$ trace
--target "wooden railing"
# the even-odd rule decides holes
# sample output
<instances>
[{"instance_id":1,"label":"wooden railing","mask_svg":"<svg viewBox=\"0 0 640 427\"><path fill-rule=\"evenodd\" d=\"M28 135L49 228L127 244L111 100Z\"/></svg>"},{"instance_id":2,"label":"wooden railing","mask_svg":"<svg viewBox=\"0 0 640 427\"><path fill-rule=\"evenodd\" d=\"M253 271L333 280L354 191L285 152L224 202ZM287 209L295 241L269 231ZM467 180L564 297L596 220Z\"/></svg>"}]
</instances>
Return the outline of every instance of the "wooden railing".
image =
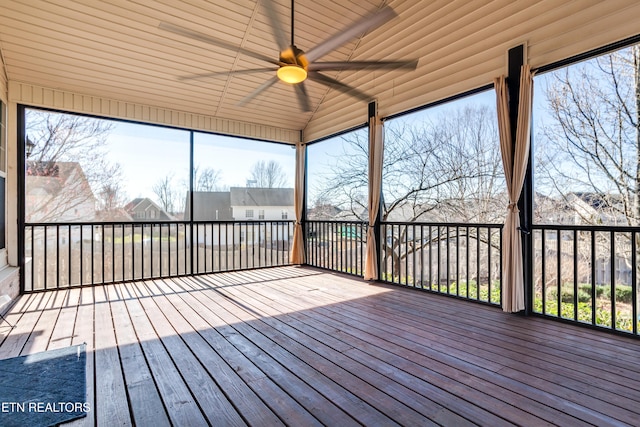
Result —
<instances>
[{"instance_id":1,"label":"wooden railing","mask_svg":"<svg viewBox=\"0 0 640 427\"><path fill-rule=\"evenodd\" d=\"M306 222L307 264L314 266L359 276L363 276L364 268L364 253L366 246L366 239L367 223L360 221L328 221L315 220Z\"/></svg>"},{"instance_id":2,"label":"wooden railing","mask_svg":"<svg viewBox=\"0 0 640 427\"><path fill-rule=\"evenodd\" d=\"M24 292L67 287L101 284L143 279L171 277L184 275L288 265L293 229L293 221L264 221L246 222L233 221L229 222L163 222L33 223L25 225L25 271Z\"/></svg>"},{"instance_id":3,"label":"wooden railing","mask_svg":"<svg viewBox=\"0 0 640 427\"><path fill-rule=\"evenodd\" d=\"M381 226L381 279L387 282L495 305L501 304L501 291L502 277L501 258L502 224L425 223L405 222L384 222Z\"/></svg>"},{"instance_id":4,"label":"wooden railing","mask_svg":"<svg viewBox=\"0 0 640 427\"><path fill-rule=\"evenodd\" d=\"M617 331L638 334L638 295L637 288L640 227L577 226L563 225L534 225L532 233L534 251L532 299L534 313L564 320Z\"/></svg>"}]
</instances>

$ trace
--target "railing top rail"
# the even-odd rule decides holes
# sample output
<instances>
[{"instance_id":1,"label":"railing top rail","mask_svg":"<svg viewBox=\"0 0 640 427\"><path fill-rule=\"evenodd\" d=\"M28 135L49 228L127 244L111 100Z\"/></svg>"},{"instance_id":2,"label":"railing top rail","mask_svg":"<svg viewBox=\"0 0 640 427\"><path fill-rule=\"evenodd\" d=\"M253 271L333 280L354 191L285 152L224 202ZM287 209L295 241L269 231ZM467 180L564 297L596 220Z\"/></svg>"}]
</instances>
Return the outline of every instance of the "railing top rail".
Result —
<instances>
[{"instance_id":1,"label":"railing top rail","mask_svg":"<svg viewBox=\"0 0 640 427\"><path fill-rule=\"evenodd\" d=\"M72 226L89 226L132 225L144 225L171 224L189 224L189 221L153 221L149 222L137 221L105 221L101 222L49 222L27 223L23 224L27 227L42 227L61 226L65 227Z\"/></svg>"},{"instance_id":2,"label":"railing top rail","mask_svg":"<svg viewBox=\"0 0 640 427\"><path fill-rule=\"evenodd\" d=\"M249 224L253 223L257 224L264 223L275 223L290 224L296 222L292 220L258 220L246 221L242 220L222 221L193 221L183 220L181 221L123 221L89 222L49 222L27 223L23 224L27 227L40 227L61 226L65 227L72 226L96 226L127 225L139 226L148 225L163 225L167 224L171 225L175 224L180 225L187 225L192 224L196 225L203 224Z\"/></svg>"},{"instance_id":3,"label":"railing top rail","mask_svg":"<svg viewBox=\"0 0 640 427\"><path fill-rule=\"evenodd\" d=\"M210 224L261 224L265 223L288 224L292 224L296 222L294 220L284 219L277 219L269 220L264 219L260 220L239 220L217 221L195 221L191 222L195 225Z\"/></svg>"},{"instance_id":4,"label":"railing top rail","mask_svg":"<svg viewBox=\"0 0 640 427\"><path fill-rule=\"evenodd\" d=\"M453 222L449 223L441 222L411 222L389 221L384 221L380 224L387 225L399 225L422 226L434 226L463 227L493 228L503 228L505 224L499 223L459 223Z\"/></svg>"},{"instance_id":5,"label":"railing top rail","mask_svg":"<svg viewBox=\"0 0 640 427\"><path fill-rule=\"evenodd\" d=\"M307 223L335 223L340 224L345 223L356 224L360 224L364 225L368 224L368 221L354 220L326 220L316 219L314 220L306 220Z\"/></svg>"},{"instance_id":6,"label":"railing top rail","mask_svg":"<svg viewBox=\"0 0 640 427\"><path fill-rule=\"evenodd\" d=\"M597 231L612 232L610 231L619 232L640 232L640 226L618 226L596 225L572 225L550 224L535 224L530 227L534 230L543 230L580 231Z\"/></svg>"}]
</instances>

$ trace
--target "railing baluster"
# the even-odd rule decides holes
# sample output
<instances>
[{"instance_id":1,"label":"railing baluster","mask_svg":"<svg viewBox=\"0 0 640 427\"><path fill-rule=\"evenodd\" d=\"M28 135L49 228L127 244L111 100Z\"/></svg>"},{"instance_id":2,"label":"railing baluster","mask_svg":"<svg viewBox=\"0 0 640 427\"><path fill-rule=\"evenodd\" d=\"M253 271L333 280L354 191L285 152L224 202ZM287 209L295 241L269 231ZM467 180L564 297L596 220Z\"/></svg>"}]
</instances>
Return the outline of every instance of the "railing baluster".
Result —
<instances>
[{"instance_id":1,"label":"railing baluster","mask_svg":"<svg viewBox=\"0 0 640 427\"><path fill-rule=\"evenodd\" d=\"M429 261L429 284L428 288L429 290L433 290L433 253L432 255L433 249L433 232L432 227L433 226L429 225L429 257L428 255Z\"/></svg>"},{"instance_id":2,"label":"railing baluster","mask_svg":"<svg viewBox=\"0 0 640 427\"><path fill-rule=\"evenodd\" d=\"M465 297L468 299L469 298L470 284L470 245L469 226L466 226L466 246L465 250L466 254L466 271L465 275L466 279L466 293Z\"/></svg>"},{"instance_id":3,"label":"railing baluster","mask_svg":"<svg viewBox=\"0 0 640 427\"><path fill-rule=\"evenodd\" d=\"M574 310L573 317L575 321L579 321L578 312L579 299L578 280L578 264L577 260L578 252L578 248L577 241L578 237L577 230L573 230L573 267L573 298Z\"/></svg>"},{"instance_id":4,"label":"railing baluster","mask_svg":"<svg viewBox=\"0 0 640 427\"><path fill-rule=\"evenodd\" d=\"M635 231L631 233L631 275L632 317L632 332L635 336L638 332L637 329L638 321L637 298L637 246L636 242L637 234Z\"/></svg>"},{"instance_id":5,"label":"railing baluster","mask_svg":"<svg viewBox=\"0 0 640 427\"><path fill-rule=\"evenodd\" d=\"M47 260L48 244L47 231L48 227L44 225L43 229L44 239L44 247L43 268L43 285L45 290L48 289L47 282L47 269L48 265Z\"/></svg>"},{"instance_id":6,"label":"railing baluster","mask_svg":"<svg viewBox=\"0 0 640 427\"><path fill-rule=\"evenodd\" d=\"M458 225L457 224L455 228L456 230L456 296L460 296L459 292L460 288L460 267L459 269L460 263L460 229Z\"/></svg>"},{"instance_id":7,"label":"railing baluster","mask_svg":"<svg viewBox=\"0 0 640 427\"><path fill-rule=\"evenodd\" d=\"M480 232L480 226L476 226L476 284L476 294L475 298L478 302L480 299L481 277L481 271L480 267L481 261L481 255Z\"/></svg>"},{"instance_id":8,"label":"railing baluster","mask_svg":"<svg viewBox=\"0 0 640 427\"><path fill-rule=\"evenodd\" d=\"M487 274L487 290L488 292L487 297L487 301L491 301L492 281L492 266L491 255L492 251L491 238L492 237L491 232L491 228L487 226L486 230L487 236L487 263L488 267Z\"/></svg>"},{"instance_id":9,"label":"railing baluster","mask_svg":"<svg viewBox=\"0 0 640 427\"><path fill-rule=\"evenodd\" d=\"M31 250L32 254L31 267L31 289L35 291L35 283L34 278L36 262L35 261L37 260L35 252L34 241L35 227L31 227ZM69 243L69 247L70 249L70 245ZM70 250L69 248L69 252L70 254Z\"/></svg>"},{"instance_id":10,"label":"railing baluster","mask_svg":"<svg viewBox=\"0 0 640 427\"><path fill-rule=\"evenodd\" d=\"M171 270L172 266L171 259L171 255L172 249L171 240L173 225L175 224L168 223L167 226L167 256L166 265L167 275L161 269L161 277L166 277L171 276ZM161 243L162 241L162 231L161 233Z\"/></svg>"},{"instance_id":11,"label":"railing baluster","mask_svg":"<svg viewBox=\"0 0 640 427\"><path fill-rule=\"evenodd\" d=\"M105 281L105 245L104 228L104 224L101 224L101 229L100 233L101 239L101 256L102 260L101 265L101 280L103 284Z\"/></svg>"},{"instance_id":12,"label":"railing baluster","mask_svg":"<svg viewBox=\"0 0 640 427\"><path fill-rule=\"evenodd\" d=\"M440 294L442 291L441 287L442 283L442 256L441 252L442 240L441 232L442 228L439 224L437 227L437 249L436 253L437 261L436 276L437 286L437 290Z\"/></svg>"},{"instance_id":13,"label":"railing baluster","mask_svg":"<svg viewBox=\"0 0 640 427\"><path fill-rule=\"evenodd\" d=\"M596 275L596 251L595 232L593 229L591 232L591 296L591 305L592 325L596 325L596 298L597 294L596 289L597 284Z\"/></svg>"},{"instance_id":14,"label":"railing baluster","mask_svg":"<svg viewBox=\"0 0 640 427\"><path fill-rule=\"evenodd\" d=\"M503 248L503 229L501 226L499 229L499 255L500 259L499 266L500 264L499 278L500 294L500 298L498 302L502 307L503 304L503 293L504 295L503 288L503 258L502 254Z\"/></svg>"},{"instance_id":15,"label":"railing baluster","mask_svg":"<svg viewBox=\"0 0 640 427\"><path fill-rule=\"evenodd\" d=\"M116 244L115 240L116 236L116 227L120 227L120 224L113 224L111 227L111 244L112 264L111 262L112 272L111 281L116 283L116 265L117 261L116 256Z\"/></svg>"},{"instance_id":16,"label":"railing baluster","mask_svg":"<svg viewBox=\"0 0 640 427\"><path fill-rule=\"evenodd\" d=\"M556 240L557 238L556 247L557 269L556 273L557 301L557 314L559 318L562 317L562 288L561 265L561 240L562 236L560 230L556 230Z\"/></svg>"},{"instance_id":17,"label":"railing baluster","mask_svg":"<svg viewBox=\"0 0 640 427\"><path fill-rule=\"evenodd\" d=\"M55 268L56 272L56 281L59 285L60 281L60 262L61 264L60 257L60 236L59 232L61 226L57 225L55 226L56 232L56 264Z\"/></svg>"},{"instance_id":18,"label":"railing baluster","mask_svg":"<svg viewBox=\"0 0 640 427\"><path fill-rule=\"evenodd\" d=\"M543 229L541 235L541 257L542 255L541 264L541 271L542 281L541 279L542 293L541 297L542 299L542 313L546 315L546 238L545 229Z\"/></svg>"},{"instance_id":19,"label":"railing baluster","mask_svg":"<svg viewBox=\"0 0 640 427\"><path fill-rule=\"evenodd\" d=\"M610 289L611 311L611 317L610 317L612 329L617 329L616 322L616 284L615 286L616 279L615 275L616 267L615 233L612 229L610 232Z\"/></svg>"},{"instance_id":20,"label":"railing baluster","mask_svg":"<svg viewBox=\"0 0 640 427\"><path fill-rule=\"evenodd\" d=\"M409 225L404 225L405 243L405 255L404 253L405 259L405 286L409 286L409 269L408 262L409 256L408 258L409 244Z\"/></svg>"},{"instance_id":21,"label":"railing baluster","mask_svg":"<svg viewBox=\"0 0 640 427\"><path fill-rule=\"evenodd\" d=\"M416 229L416 225L412 223L412 246L413 244L412 251L412 273L413 279L411 283L412 287L416 287L416 280L417 276L416 269L416 251L418 247L417 244L418 240L417 239Z\"/></svg>"},{"instance_id":22,"label":"railing baluster","mask_svg":"<svg viewBox=\"0 0 640 427\"><path fill-rule=\"evenodd\" d=\"M83 245L84 241L84 237L83 233L84 229L83 225L79 225L80 235L80 260L79 281L79 285L82 285L84 280L83 281L84 265L84 249Z\"/></svg>"},{"instance_id":23,"label":"railing baluster","mask_svg":"<svg viewBox=\"0 0 640 427\"><path fill-rule=\"evenodd\" d=\"M425 242L424 233L424 227L425 226L421 225L419 226L420 232L420 288L424 290L424 246Z\"/></svg>"}]
</instances>

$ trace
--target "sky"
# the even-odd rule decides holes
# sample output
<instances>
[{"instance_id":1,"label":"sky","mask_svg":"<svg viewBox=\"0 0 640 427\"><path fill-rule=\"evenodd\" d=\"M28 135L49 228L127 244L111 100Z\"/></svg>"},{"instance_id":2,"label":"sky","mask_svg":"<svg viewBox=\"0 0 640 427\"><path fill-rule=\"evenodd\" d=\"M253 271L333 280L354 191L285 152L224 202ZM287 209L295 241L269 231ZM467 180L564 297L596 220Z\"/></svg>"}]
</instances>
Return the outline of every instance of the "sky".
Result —
<instances>
[{"instance_id":1,"label":"sky","mask_svg":"<svg viewBox=\"0 0 640 427\"><path fill-rule=\"evenodd\" d=\"M188 188L189 172L189 132L153 126L125 123L116 123L107 141L107 156L112 162L120 164L123 175L122 184L129 198L142 197L154 197L153 186L165 177L170 175L176 187ZM293 187L295 152L290 146L200 133L196 133L194 140L194 165L202 169L210 167L220 172L220 187L245 186L250 175L251 167L257 162L262 160L279 162L287 178L287 186Z\"/></svg>"}]
</instances>

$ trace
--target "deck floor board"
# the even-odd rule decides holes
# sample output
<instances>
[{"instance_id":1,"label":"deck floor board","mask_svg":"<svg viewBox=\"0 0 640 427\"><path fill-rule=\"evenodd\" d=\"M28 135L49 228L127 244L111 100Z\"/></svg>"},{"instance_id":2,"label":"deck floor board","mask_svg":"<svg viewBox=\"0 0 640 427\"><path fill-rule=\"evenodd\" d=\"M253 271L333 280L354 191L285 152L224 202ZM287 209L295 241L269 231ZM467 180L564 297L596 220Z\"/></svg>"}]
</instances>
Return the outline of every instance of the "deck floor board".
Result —
<instances>
[{"instance_id":1,"label":"deck floor board","mask_svg":"<svg viewBox=\"0 0 640 427\"><path fill-rule=\"evenodd\" d=\"M5 316L17 326L12 329L0 324L0 359L83 343L87 345L87 400L92 408L88 417L68 423L71 427L126 425L306 426L461 425L588 425L607 426L640 425L640 340L542 319L505 314L497 308L390 285L370 283L352 277L313 268L282 267L52 291L21 296Z\"/></svg>"}]
</instances>

